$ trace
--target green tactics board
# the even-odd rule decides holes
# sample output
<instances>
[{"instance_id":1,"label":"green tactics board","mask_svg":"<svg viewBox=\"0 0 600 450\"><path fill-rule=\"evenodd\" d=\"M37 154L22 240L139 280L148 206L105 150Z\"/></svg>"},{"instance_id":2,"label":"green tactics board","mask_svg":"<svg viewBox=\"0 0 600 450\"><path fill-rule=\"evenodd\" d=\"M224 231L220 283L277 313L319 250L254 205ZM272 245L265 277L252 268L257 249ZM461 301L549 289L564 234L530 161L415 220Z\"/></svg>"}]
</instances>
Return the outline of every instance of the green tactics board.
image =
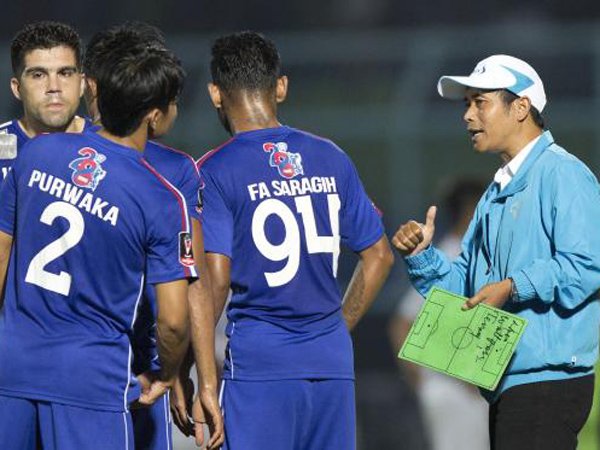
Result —
<instances>
[{"instance_id":1,"label":"green tactics board","mask_svg":"<svg viewBox=\"0 0 600 450\"><path fill-rule=\"evenodd\" d=\"M525 319L496 308L481 304L470 310L465 311L461 309L467 298L434 287L430 292L399 353L398 357L463 380L489 390L495 389L504 372L527 323Z\"/></svg>"}]
</instances>

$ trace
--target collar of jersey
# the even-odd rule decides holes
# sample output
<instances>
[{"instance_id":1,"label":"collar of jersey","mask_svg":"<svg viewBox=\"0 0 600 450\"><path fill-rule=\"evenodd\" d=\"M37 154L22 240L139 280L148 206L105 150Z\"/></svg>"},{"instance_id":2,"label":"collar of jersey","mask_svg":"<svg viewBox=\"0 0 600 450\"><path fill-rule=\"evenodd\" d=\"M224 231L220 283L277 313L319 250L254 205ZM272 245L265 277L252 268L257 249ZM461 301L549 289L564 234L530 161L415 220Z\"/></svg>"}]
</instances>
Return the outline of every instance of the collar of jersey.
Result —
<instances>
[{"instance_id":1,"label":"collar of jersey","mask_svg":"<svg viewBox=\"0 0 600 450\"><path fill-rule=\"evenodd\" d=\"M15 125L15 130L18 135L23 139L23 143L28 141L32 138L27 135L24 130L21 124L19 119L14 119L13 122Z\"/></svg>"},{"instance_id":2,"label":"collar of jersey","mask_svg":"<svg viewBox=\"0 0 600 450\"><path fill-rule=\"evenodd\" d=\"M130 147L125 146L107 139L97 133L97 129L96 131L84 131L85 134L91 139L98 142L102 147L103 151L107 149L132 158L139 159L143 158L143 152L140 152Z\"/></svg>"},{"instance_id":3,"label":"collar of jersey","mask_svg":"<svg viewBox=\"0 0 600 450\"><path fill-rule=\"evenodd\" d=\"M277 127L260 129L241 132L235 134L235 139L252 139L263 138L273 136L279 137L287 135L290 131L289 127L285 125L282 125Z\"/></svg>"}]
</instances>

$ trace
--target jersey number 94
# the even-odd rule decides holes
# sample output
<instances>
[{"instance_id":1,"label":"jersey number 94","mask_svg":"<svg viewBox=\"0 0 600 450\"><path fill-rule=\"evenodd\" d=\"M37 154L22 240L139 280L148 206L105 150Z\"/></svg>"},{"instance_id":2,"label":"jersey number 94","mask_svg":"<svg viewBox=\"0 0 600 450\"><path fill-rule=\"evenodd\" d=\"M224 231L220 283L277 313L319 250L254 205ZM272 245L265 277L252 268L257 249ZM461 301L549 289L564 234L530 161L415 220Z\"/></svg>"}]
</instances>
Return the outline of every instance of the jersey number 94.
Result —
<instances>
[{"instance_id":1,"label":"jersey number 94","mask_svg":"<svg viewBox=\"0 0 600 450\"><path fill-rule=\"evenodd\" d=\"M296 214L283 201L276 199L266 199L255 210L252 221L252 236L256 247L263 256L272 261L287 261L280 270L273 272L265 272L264 275L269 287L283 286L292 280L298 271L301 259L301 234L297 217L298 213L302 221L308 254L327 253L332 253L332 269L334 278L337 272L338 257L340 252L339 245L340 241L339 228L339 213L341 205L338 194L327 194L327 201L330 226L332 232L332 236L318 236L317 227L311 196L300 196L294 198ZM285 230L283 241L278 244L273 244L266 235L265 228L266 221L272 215L277 216L281 221Z\"/></svg>"}]
</instances>

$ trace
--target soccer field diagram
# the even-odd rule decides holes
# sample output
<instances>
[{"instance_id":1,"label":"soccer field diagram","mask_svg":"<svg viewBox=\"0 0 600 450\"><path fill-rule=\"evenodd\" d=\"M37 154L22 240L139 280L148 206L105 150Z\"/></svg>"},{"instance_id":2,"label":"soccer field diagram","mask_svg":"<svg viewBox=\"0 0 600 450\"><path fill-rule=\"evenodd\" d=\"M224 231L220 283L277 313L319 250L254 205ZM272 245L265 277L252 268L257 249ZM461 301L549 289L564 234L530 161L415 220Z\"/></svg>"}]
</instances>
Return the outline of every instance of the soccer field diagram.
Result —
<instances>
[{"instance_id":1,"label":"soccer field diagram","mask_svg":"<svg viewBox=\"0 0 600 450\"><path fill-rule=\"evenodd\" d=\"M399 357L463 380L489 390L495 389L507 366L526 325L526 320L513 314L483 304L464 312L461 307L467 299L438 288L432 288L398 356Z\"/></svg>"}]
</instances>

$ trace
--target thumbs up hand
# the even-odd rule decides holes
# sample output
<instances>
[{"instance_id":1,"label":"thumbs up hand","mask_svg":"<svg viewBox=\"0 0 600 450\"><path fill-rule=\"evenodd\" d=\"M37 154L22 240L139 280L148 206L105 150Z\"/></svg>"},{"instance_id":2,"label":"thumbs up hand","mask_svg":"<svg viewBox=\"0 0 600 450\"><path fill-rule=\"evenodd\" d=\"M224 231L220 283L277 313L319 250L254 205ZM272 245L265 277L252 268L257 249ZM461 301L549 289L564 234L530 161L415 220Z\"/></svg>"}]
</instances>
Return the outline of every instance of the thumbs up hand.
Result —
<instances>
[{"instance_id":1,"label":"thumbs up hand","mask_svg":"<svg viewBox=\"0 0 600 450\"><path fill-rule=\"evenodd\" d=\"M413 220L401 225L395 234L392 239L392 243L403 256L413 256L419 253L430 245L432 241L435 229L435 218L437 210L437 206L430 206L427 212L425 224L419 223Z\"/></svg>"}]
</instances>

